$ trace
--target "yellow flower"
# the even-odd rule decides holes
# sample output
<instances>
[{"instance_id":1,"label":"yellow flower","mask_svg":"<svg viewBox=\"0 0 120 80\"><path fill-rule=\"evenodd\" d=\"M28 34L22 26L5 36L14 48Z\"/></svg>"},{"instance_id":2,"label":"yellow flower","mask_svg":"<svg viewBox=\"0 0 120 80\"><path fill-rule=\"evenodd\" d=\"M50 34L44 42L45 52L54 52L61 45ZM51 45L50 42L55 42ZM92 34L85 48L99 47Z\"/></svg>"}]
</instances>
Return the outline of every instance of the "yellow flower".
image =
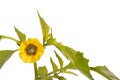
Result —
<instances>
[{"instance_id":1,"label":"yellow flower","mask_svg":"<svg viewBox=\"0 0 120 80\"><path fill-rule=\"evenodd\" d=\"M42 45L38 40L39 39L33 38L34 39L29 38L27 41L23 41L21 44L19 49L20 53L19 55L20 57L24 62L33 63L39 60L42 55L43 55L44 49Z\"/></svg>"}]
</instances>

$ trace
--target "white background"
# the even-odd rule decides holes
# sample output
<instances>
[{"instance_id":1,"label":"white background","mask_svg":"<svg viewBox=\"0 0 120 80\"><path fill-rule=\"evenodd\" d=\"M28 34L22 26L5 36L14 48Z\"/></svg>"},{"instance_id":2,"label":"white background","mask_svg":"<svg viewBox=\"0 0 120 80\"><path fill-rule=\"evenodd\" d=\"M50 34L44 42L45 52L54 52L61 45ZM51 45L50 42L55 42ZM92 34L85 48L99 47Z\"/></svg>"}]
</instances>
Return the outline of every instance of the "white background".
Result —
<instances>
[{"instance_id":1,"label":"white background","mask_svg":"<svg viewBox=\"0 0 120 80\"><path fill-rule=\"evenodd\" d=\"M118 0L0 0L0 34L4 35L8 35L10 36L19 39L14 31L14 26L17 26L16 27L27 35L27 38L32 37L30 38L37 37L42 43L42 35L36 10L38 10L47 23L52 27L53 31L54 37L56 37L58 41L62 42L62 43L82 52L84 52L84 56L90 60L89 64L90 66L105 65L115 74L120 77L120 63L119 65L120 57L120 5L120 1ZM9 59L11 60L7 61L0 71L0 80L34 80L34 75L33 66L32 64L24 63L20 60L19 56L19 52L17 52ZM52 51L55 49L48 47L40 60L38 65L42 65L42 66L46 64L50 71L51 66L49 63L49 56L53 56L54 58L54 54L50 51ZM16 49L19 47L12 41L7 40L4 40L0 41L0 50L5 49ZM76 77L71 75L65 75L68 80L88 80L87 78L80 73L76 71L76 72L80 75ZM93 72L90 73L92 73L95 80L106 80L106 79ZM65 60L65 63L67 63L67 60Z\"/></svg>"}]
</instances>

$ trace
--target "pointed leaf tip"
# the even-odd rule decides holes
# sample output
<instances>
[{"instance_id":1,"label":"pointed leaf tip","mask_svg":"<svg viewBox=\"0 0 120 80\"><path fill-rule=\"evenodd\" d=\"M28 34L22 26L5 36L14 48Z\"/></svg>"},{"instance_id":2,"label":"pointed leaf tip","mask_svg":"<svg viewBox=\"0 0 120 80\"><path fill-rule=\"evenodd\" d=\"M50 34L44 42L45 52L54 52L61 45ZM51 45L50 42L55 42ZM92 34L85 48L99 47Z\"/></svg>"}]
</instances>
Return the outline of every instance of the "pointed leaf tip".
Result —
<instances>
[{"instance_id":1,"label":"pointed leaf tip","mask_svg":"<svg viewBox=\"0 0 120 80\"><path fill-rule=\"evenodd\" d=\"M58 68L58 67L51 57L50 56L50 61L52 65L53 69L53 70L57 70Z\"/></svg>"},{"instance_id":2,"label":"pointed leaf tip","mask_svg":"<svg viewBox=\"0 0 120 80\"><path fill-rule=\"evenodd\" d=\"M0 53L0 69L4 64L12 55L16 50L1 50Z\"/></svg>"},{"instance_id":3,"label":"pointed leaf tip","mask_svg":"<svg viewBox=\"0 0 120 80\"><path fill-rule=\"evenodd\" d=\"M26 40L26 35L20 31L15 27L14 26L15 31L17 34L21 42Z\"/></svg>"},{"instance_id":4,"label":"pointed leaf tip","mask_svg":"<svg viewBox=\"0 0 120 80\"><path fill-rule=\"evenodd\" d=\"M40 24L41 24L41 26L43 37L43 43L47 41L48 40L50 27L49 26L45 21L40 15L38 11L37 11Z\"/></svg>"},{"instance_id":5,"label":"pointed leaf tip","mask_svg":"<svg viewBox=\"0 0 120 80\"><path fill-rule=\"evenodd\" d=\"M97 66L95 67L90 67L90 69L100 74L109 80L120 80L117 76L112 73L106 66Z\"/></svg>"},{"instance_id":6,"label":"pointed leaf tip","mask_svg":"<svg viewBox=\"0 0 120 80\"><path fill-rule=\"evenodd\" d=\"M58 55L56 51L54 51L55 54L59 62L60 66L60 68L63 68L63 62L62 58Z\"/></svg>"}]
</instances>

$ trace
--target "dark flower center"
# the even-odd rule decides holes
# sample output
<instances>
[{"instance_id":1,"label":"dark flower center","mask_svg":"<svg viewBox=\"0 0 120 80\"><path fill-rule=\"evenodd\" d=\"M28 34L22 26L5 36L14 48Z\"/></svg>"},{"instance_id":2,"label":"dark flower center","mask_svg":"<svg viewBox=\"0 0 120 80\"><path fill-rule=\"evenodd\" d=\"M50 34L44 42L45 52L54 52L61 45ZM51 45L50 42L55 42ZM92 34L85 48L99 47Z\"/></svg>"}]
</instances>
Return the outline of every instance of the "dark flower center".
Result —
<instances>
[{"instance_id":1,"label":"dark flower center","mask_svg":"<svg viewBox=\"0 0 120 80\"><path fill-rule=\"evenodd\" d=\"M35 45L31 44L29 44L25 49L28 55L35 55L36 53L37 47Z\"/></svg>"}]
</instances>

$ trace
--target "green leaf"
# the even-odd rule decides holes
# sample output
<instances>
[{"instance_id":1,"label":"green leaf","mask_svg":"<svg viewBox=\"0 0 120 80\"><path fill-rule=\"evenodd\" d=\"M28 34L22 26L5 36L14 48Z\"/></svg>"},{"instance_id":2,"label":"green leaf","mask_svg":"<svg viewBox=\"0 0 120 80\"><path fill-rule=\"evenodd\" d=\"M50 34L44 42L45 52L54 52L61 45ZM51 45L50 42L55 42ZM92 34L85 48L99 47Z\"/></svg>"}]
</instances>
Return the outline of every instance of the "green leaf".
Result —
<instances>
[{"instance_id":1,"label":"green leaf","mask_svg":"<svg viewBox=\"0 0 120 80\"><path fill-rule=\"evenodd\" d=\"M69 64L64 67L67 69L77 69L70 61Z\"/></svg>"},{"instance_id":2,"label":"green leaf","mask_svg":"<svg viewBox=\"0 0 120 80\"><path fill-rule=\"evenodd\" d=\"M1 41L2 37L0 34L0 39Z\"/></svg>"},{"instance_id":3,"label":"green leaf","mask_svg":"<svg viewBox=\"0 0 120 80\"><path fill-rule=\"evenodd\" d=\"M12 55L16 50L3 50L1 51L0 52L0 69L4 64Z\"/></svg>"},{"instance_id":4,"label":"green leaf","mask_svg":"<svg viewBox=\"0 0 120 80\"><path fill-rule=\"evenodd\" d=\"M47 45L53 45L60 50L63 55L68 59L69 59L74 66L75 67L86 76L90 79L93 80L94 80L91 75L90 73L90 69L88 64L89 60L85 58L84 59L83 53L76 51L73 49L67 46L65 46L55 40L56 39L50 38L48 41Z\"/></svg>"},{"instance_id":5,"label":"green leaf","mask_svg":"<svg viewBox=\"0 0 120 80\"><path fill-rule=\"evenodd\" d=\"M61 73L63 73L72 74L76 76L79 76L77 74L71 71L65 71Z\"/></svg>"},{"instance_id":6,"label":"green leaf","mask_svg":"<svg viewBox=\"0 0 120 80\"><path fill-rule=\"evenodd\" d=\"M51 76L47 76L43 77L40 77L36 80L53 80L53 77Z\"/></svg>"},{"instance_id":7,"label":"green leaf","mask_svg":"<svg viewBox=\"0 0 120 80\"><path fill-rule=\"evenodd\" d=\"M59 80L66 80L66 78L62 76L60 76L57 74L53 76L55 77L53 78L57 78Z\"/></svg>"},{"instance_id":8,"label":"green leaf","mask_svg":"<svg viewBox=\"0 0 120 80\"><path fill-rule=\"evenodd\" d=\"M60 68L63 68L63 62L62 58L58 55L56 51L54 51L57 58L59 62L60 66Z\"/></svg>"},{"instance_id":9,"label":"green leaf","mask_svg":"<svg viewBox=\"0 0 120 80\"><path fill-rule=\"evenodd\" d=\"M67 80L65 77L61 76L57 79L62 80Z\"/></svg>"},{"instance_id":10,"label":"green leaf","mask_svg":"<svg viewBox=\"0 0 120 80\"><path fill-rule=\"evenodd\" d=\"M26 35L20 31L15 27L13 28L15 28L15 32L16 32L21 42L26 40Z\"/></svg>"},{"instance_id":11,"label":"green leaf","mask_svg":"<svg viewBox=\"0 0 120 80\"><path fill-rule=\"evenodd\" d=\"M50 27L49 26L45 21L40 15L38 11L38 15L41 26L43 35L43 43L47 41L48 39Z\"/></svg>"},{"instance_id":12,"label":"green leaf","mask_svg":"<svg viewBox=\"0 0 120 80\"><path fill-rule=\"evenodd\" d=\"M52 59L51 57L50 60L50 61L52 65L53 69L53 70L57 70L58 68L58 67Z\"/></svg>"},{"instance_id":13,"label":"green leaf","mask_svg":"<svg viewBox=\"0 0 120 80\"><path fill-rule=\"evenodd\" d=\"M117 76L116 78L116 74L115 76L106 66L99 66L95 67L91 67L91 71L92 70L100 74L110 80L120 80Z\"/></svg>"},{"instance_id":14,"label":"green leaf","mask_svg":"<svg viewBox=\"0 0 120 80\"><path fill-rule=\"evenodd\" d=\"M48 74L48 70L47 70L46 66L42 66L44 67L39 67L38 71L37 72L40 77L44 77Z\"/></svg>"},{"instance_id":15,"label":"green leaf","mask_svg":"<svg viewBox=\"0 0 120 80\"><path fill-rule=\"evenodd\" d=\"M65 46L60 43L57 42L53 37L54 36L49 36L49 31L50 27L48 25L44 20L39 14L38 12L38 16L41 24L43 36L43 45L47 40L46 46L51 45L53 45L60 50L63 55L68 59L70 60L73 65L77 68L79 69L77 70L79 70L90 79L93 80L93 79L90 73L90 69L88 65L88 59L87 59L83 57L83 53L79 52L76 51L69 47ZM55 71L56 67L57 69L57 66L53 61L51 58L51 62Z\"/></svg>"}]
</instances>

